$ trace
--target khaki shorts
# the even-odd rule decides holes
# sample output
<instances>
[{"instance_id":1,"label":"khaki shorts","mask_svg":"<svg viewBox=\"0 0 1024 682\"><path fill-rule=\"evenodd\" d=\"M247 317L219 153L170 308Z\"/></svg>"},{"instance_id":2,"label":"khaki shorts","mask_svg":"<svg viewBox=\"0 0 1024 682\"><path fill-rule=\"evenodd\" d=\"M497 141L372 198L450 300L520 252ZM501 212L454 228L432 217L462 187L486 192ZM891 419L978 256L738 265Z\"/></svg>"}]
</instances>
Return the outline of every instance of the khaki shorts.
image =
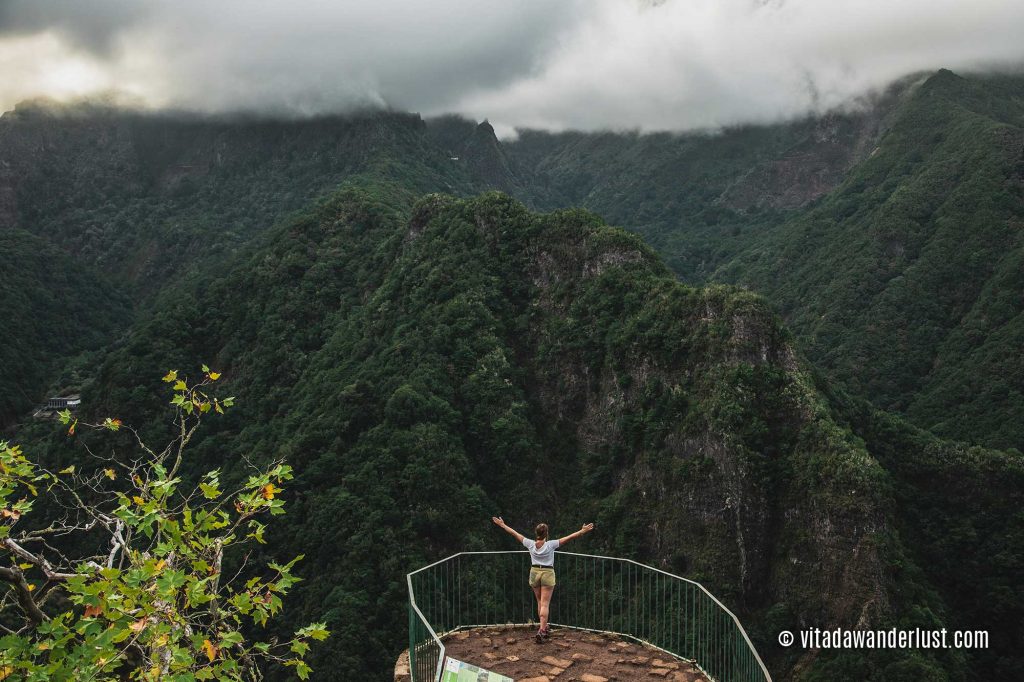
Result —
<instances>
[{"instance_id":1,"label":"khaki shorts","mask_svg":"<svg viewBox=\"0 0 1024 682\"><path fill-rule=\"evenodd\" d=\"M554 587L556 584L555 570L550 567L532 567L529 576L529 585L532 587Z\"/></svg>"}]
</instances>

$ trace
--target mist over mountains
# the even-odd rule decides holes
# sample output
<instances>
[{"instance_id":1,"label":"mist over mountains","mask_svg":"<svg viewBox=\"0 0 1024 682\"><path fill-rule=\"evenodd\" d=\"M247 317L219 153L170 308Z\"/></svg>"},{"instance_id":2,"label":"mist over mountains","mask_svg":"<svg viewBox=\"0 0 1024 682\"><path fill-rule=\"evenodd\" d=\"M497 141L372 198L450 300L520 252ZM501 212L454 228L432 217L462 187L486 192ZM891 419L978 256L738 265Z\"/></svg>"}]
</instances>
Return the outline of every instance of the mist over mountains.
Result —
<instances>
[{"instance_id":1,"label":"mist over mountains","mask_svg":"<svg viewBox=\"0 0 1024 682\"><path fill-rule=\"evenodd\" d=\"M9 0L0 7L0 62L7 77L0 88L0 108L39 95L67 98L114 90L154 107L206 112L253 112L298 116L343 113L369 106L434 115L456 112L479 120L487 116L503 136L518 127L552 130L687 130L786 120L823 112L879 90L898 78L944 65L959 72L1020 68L1024 60L1019 38L1024 19L1019 3L991 0L963 3L958 0L886 2L879 0L810 1L698 0L650 3L627 0L544 2L533 0L482 7L467 0L453 0L442 7L400 0L365 3L307 0L297 3L200 2L138 3L127 0L96 0L87 6L68 0Z\"/></svg>"},{"instance_id":2,"label":"mist over mountains","mask_svg":"<svg viewBox=\"0 0 1024 682\"><path fill-rule=\"evenodd\" d=\"M7 343L0 347L0 419L6 429L61 466L77 452L29 413L51 391L81 390L88 413L116 415L160 435L155 382L170 365L216 364L243 407L196 444L199 459L232 468L247 453L282 453L297 469L296 505L274 537L275 548L308 555L310 580L299 588L286 625L324 615L335 632L313 667L350 676L385 674L404 642L403 572L444 553L494 545L489 530L472 522L494 512L543 515L564 526L586 512L603 528L596 550L639 559L701 581L736 606L780 680L1010 679L1022 662L1015 648L1023 618L1024 349L1021 268L1024 251L1024 78L1011 75L966 76L943 70L897 81L861 105L768 125L739 125L712 132L642 134L525 129L503 142L491 121L379 111L301 118L200 116L27 102L0 118L0 222ZM993 650L978 652L793 652L772 644L779 628L856 626L988 627ZM368 597L364 584L380 578L381 594Z\"/></svg>"}]
</instances>

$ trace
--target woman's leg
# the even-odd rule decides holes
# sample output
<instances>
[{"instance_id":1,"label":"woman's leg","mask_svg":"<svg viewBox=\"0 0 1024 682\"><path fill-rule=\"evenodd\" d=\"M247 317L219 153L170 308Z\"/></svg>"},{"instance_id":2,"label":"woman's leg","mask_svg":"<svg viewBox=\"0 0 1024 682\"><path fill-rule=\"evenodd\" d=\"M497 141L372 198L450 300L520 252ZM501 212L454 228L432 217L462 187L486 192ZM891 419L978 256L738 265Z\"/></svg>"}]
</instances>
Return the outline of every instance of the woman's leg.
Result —
<instances>
[{"instance_id":1,"label":"woman's leg","mask_svg":"<svg viewBox=\"0 0 1024 682\"><path fill-rule=\"evenodd\" d=\"M542 598L541 591L542 589L539 583L536 585L530 585L534 593L537 606L538 620L540 620ZM536 637L538 643L542 643L542 630L538 629Z\"/></svg>"},{"instance_id":2,"label":"woman's leg","mask_svg":"<svg viewBox=\"0 0 1024 682\"><path fill-rule=\"evenodd\" d=\"M549 608L554 588L553 586L542 586L540 589L540 594L538 599L539 607L540 626L541 630L546 630L548 626L549 614Z\"/></svg>"}]
</instances>

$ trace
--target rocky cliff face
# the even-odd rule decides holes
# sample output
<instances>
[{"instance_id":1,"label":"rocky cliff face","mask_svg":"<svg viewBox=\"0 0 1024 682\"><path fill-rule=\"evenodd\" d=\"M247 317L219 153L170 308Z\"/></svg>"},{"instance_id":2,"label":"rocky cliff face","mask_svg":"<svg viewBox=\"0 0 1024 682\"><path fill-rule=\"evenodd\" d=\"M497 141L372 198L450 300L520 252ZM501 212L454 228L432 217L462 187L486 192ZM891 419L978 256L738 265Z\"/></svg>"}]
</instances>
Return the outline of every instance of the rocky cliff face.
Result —
<instances>
[{"instance_id":1,"label":"rocky cliff face","mask_svg":"<svg viewBox=\"0 0 1024 682\"><path fill-rule=\"evenodd\" d=\"M521 195L525 194L523 180L519 178L513 160L497 138L494 130L488 121L483 121L476 128L463 147L460 159L467 165L472 176L482 182L486 188L499 190L512 194Z\"/></svg>"},{"instance_id":2,"label":"rocky cliff face","mask_svg":"<svg viewBox=\"0 0 1024 682\"><path fill-rule=\"evenodd\" d=\"M871 482L885 475L867 451L835 437L842 433L811 386L788 337L761 300L734 289L691 289L663 280L646 292L647 278L630 281L623 271L662 271L646 249L620 244L602 249L583 239L566 250L536 252L531 276L538 285L537 306L550 316L537 329L536 352L545 359L534 373L539 411L554 419L551 428L571 434L580 450L579 467L584 478L603 477L590 494L615 500L604 508L635 545L635 550L667 569L701 577L749 609L785 603L805 622L869 625L891 610L888 594L892 581L879 545L889 531L886 508L891 502ZM610 287L613 281L625 291L607 294L614 302L614 323L600 322L600 313L581 301L595 295L586 289ZM573 348L573 334L578 334L582 348ZM857 470L852 480L843 470Z\"/></svg>"},{"instance_id":3,"label":"rocky cliff face","mask_svg":"<svg viewBox=\"0 0 1024 682\"><path fill-rule=\"evenodd\" d=\"M886 109L873 107L864 111L845 115L830 113L815 121L809 135L779 156L760 162L738 178L718 199L725 205L744 211L752 209L798 209L834 190L844 179L851 168L869 155L882 135Z\"/></svg>"},{"instance_id":4,"label":"rocky cliff face","mask_svg":"<svg viewBox=\"0 0 1024 682\"><path fill-rule=\"evenodd\" d=\"M801 208L835 190L846 178L851 169L878 151L878 145L899 114L899 109L927 79L927 75L915 75L900 80L881 92L870 95L842 109L828 112L808 120L802 134L794 139L791 146L758 162L738 177L718 199L723 204L743 211L770 209L792 210Z\"/></svg>"}]
</instances>

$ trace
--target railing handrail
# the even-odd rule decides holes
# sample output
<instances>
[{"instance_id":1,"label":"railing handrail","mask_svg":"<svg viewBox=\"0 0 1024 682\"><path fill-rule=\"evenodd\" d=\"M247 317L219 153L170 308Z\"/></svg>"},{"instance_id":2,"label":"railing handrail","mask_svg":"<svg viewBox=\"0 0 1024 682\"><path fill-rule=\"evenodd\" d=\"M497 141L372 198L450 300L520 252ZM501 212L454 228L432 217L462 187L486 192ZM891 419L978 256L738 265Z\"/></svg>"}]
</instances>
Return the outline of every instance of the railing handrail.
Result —
<instances>
[{"instance_id":1,"label":"railing handrail","mask_svg":"<svg viewBox=\"0 0 1024 682\"><path fill-rule=\"evenodd\" d=\"M698 588L729 616L738 630L768 682L772 682L771 676L741 623L734 613L704 587L701 583L628 558L560 551L560 555L629 563L644 569L651 570L669 577L692 585ZM461 556L478 555L529 554L528 550L490 550L488 551L466 551L458 552L415 570L407 574L410 603L425 625L441 652L438 667L443 665L445 647L429 622L416 605L412 577L417 574Z\"/></svg>"},{"instance_id":2,"label":"railing handrail","mask_svg":"<svg viewBox=\"0 0 1024 682\"><path fill-rule=\"evenodd\" d=\"M762 671L767 678L768 682L772 682L770 674L767 669L738 618L719 600L700 583L636 561L628 558L607 557L600 555L591 555L568 552L562 554L584 557L623 561L648 569L652 570L672 578L694 585L718 605L734 622L747 645L753 654Z\"/></svg>"}]
</instances>

